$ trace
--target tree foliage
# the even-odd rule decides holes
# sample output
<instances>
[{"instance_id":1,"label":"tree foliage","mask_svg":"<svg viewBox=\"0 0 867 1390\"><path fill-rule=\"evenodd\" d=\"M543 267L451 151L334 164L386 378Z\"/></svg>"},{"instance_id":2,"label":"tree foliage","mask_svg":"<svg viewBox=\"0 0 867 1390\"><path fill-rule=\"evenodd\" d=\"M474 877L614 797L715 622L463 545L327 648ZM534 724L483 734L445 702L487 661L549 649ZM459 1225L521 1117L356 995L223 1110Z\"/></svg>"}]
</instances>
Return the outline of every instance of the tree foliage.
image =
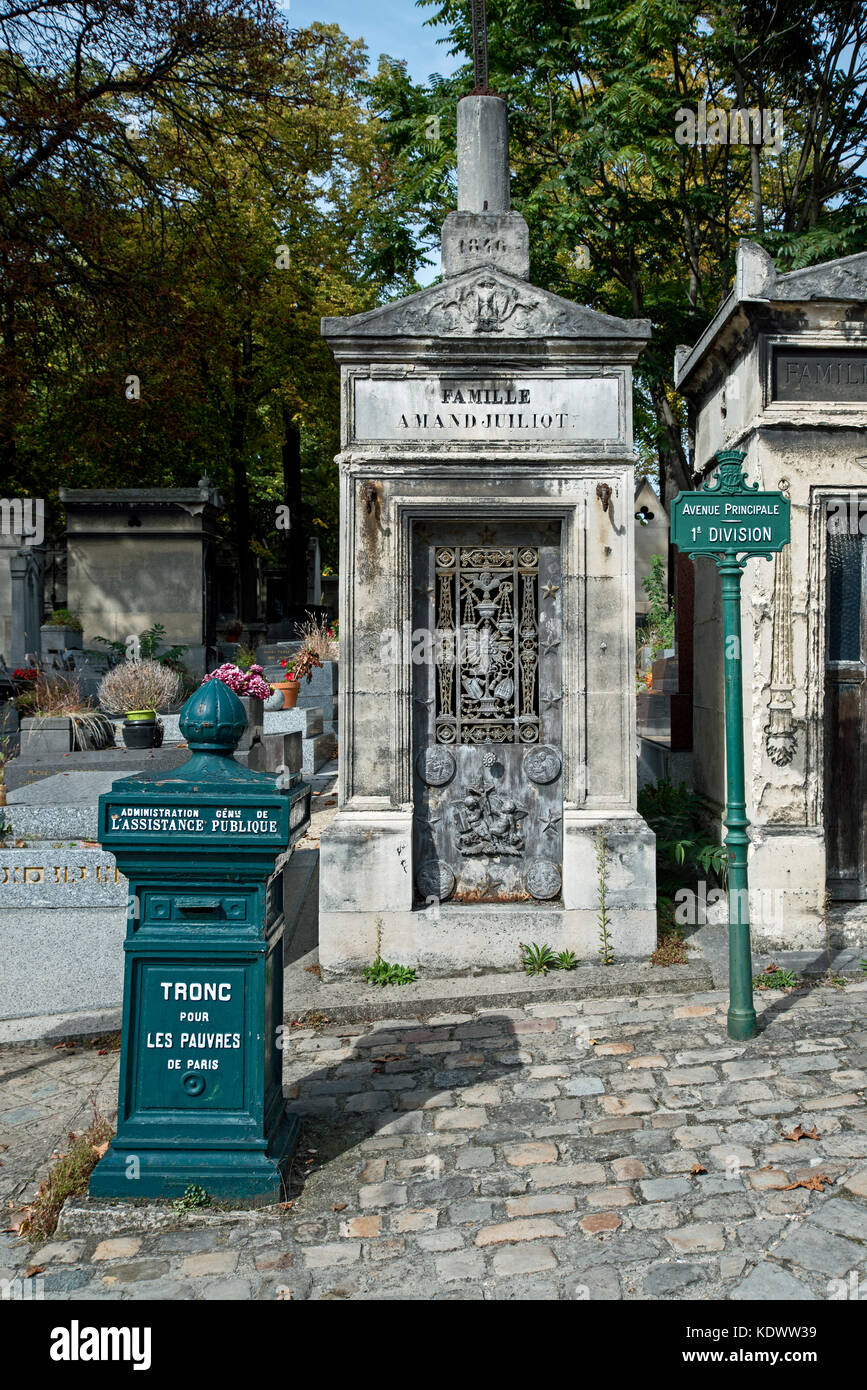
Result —
<instances>
[{"instance_id":1,"label":"tree foliage","mask_svg":"<svg viewBox=\"0 0 867 1390\"><path fill-rule=\"evenodd\" d=\"M305 532L318 530L327 560L336 560L337 371L318 331L321 315L354 313L412 287L417 253L395 226L389 164L359 92L367 61L365 46L326 24L288 31L271 4L246 0L6 5L0 19L0 93L5 113L0 132L0 373L0 444L7 490L50 495L59 486L191 485L206 471L227 498L225 526L236 544L246 619L256 610L254 557L291 558L303 585ZM296 498L288 544L274 518L289 486Z\"/></svg>"},{"instance_id":2,"label":"tree foliage","mask_svg":"<svg viewBox=\"0 0 867 1390\"><path fill-rule=\"evenodd\" d=\"M855 3L690 3L686 0L595 0L585 9L568 0L497 0L488 7L491 87L509 100L514 205L526 216L531 228L531 277L533 282L610 314L651 318L655 337L637 368L636 438L645 471L655 466L668 488L689 485L682 406L673 390L673 350L696 340L729 290L738 236L755 237L788 269L865 248L864 134L867 14ZM469 61L451 78L413 85L399 64L383 63L371 87L391 152L401 165L406 211L433 241L445 211L454 204L454 101L473 88ZM782 136L761 145L730 140L718 144L678 143L679 113L702 102L724 108L782 110ZM452 53L471 53L470 7L463 0L420 0L449 31Z\"/></svg>"}]
</instances>

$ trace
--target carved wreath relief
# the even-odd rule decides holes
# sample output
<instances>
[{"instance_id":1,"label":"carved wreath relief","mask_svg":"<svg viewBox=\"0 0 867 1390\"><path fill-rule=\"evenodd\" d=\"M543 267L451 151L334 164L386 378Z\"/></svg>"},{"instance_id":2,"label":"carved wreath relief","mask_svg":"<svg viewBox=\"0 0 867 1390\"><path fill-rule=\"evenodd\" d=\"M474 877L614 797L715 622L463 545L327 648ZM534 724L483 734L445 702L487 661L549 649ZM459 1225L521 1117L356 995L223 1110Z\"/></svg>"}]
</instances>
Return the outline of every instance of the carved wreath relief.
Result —
<instances>
[{"instance_id":1,"label":"carved wreath relief","mask_svg":"<svg viewBox=\"0 0 867 1390\"><path fill-rule=\"evenodd\" d=\"M491 277L482 277L473 283L445 289L430 305L430 318L435 324L438 320L445 329L467 327L473 332L490 333L503 331L503 326L517 314L521 322L538 307L539 301L528 296L521 290Z\"/></svg>"}]
</instances>

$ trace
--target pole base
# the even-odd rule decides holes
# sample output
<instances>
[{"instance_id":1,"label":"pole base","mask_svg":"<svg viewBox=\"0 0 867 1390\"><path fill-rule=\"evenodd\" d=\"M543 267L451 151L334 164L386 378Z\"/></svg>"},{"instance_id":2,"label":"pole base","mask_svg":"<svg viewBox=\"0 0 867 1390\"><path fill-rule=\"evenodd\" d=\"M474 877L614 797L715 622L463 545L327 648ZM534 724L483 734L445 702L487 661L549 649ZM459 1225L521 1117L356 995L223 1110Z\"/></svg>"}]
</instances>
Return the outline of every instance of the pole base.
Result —
<instances>
[{"instance_id":1,"label":"pole base","mask_svg":"<svg viewBox=\"0 0 867 1390\"><path fill-rule=\"evenodd\" d=\"M163 1147L126 1146L116 1138L90 1175L89 1194L92 1198L132 1200L142 1199L169 1200L182 1197L189 1185L199 1185L214 1199L225 1201L238 1200L256 1205L280 1202L284 1194L284 1178L299 1137L300 1125L298 1117L284 1110L270 1138L267 1151L259 1149L218 1148L208 1149L184 1148L182 1138Z\"/></svg>"},{"instance_id":2,"label":"pole base","mask_svg":"<svg viewBox=\"0 0 867 1390\"><path fill-rule=\"evenodd\" d=\"M745 1010L729 1009L727 1016L727 1033L729 1038L733 1040L745 1040L753 1038L757 1031L757 1016L753 1009Z\"/></svg>"}]
</instances>

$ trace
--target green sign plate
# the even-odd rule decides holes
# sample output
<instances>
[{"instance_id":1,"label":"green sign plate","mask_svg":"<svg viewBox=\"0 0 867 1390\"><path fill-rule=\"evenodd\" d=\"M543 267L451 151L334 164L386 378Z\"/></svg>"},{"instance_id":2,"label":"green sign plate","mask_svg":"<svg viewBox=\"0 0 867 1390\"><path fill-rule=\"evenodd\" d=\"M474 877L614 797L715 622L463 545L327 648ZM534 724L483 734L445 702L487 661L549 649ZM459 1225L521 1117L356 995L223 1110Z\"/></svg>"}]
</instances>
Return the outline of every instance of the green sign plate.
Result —
<instances>
[{"instance_id":1,"label":"green sign plate","mask_svg":"<svg viewBox=\"0 0 867 1390\"><path fill-rule=\"evenodd\" d=\"M245 966L232 963L177 964L169 960L160 963L140 962L137 978L138 1046L134 1107L136 1111L196 1108L242 1110L245 1104L244 1063L249 1023L245 1016Z\"/></svg>"},{"instance_id":2,"label":"green sign plate","mask_svg":"<svg viewBox=\"0 0 867 1390\"><path fill-rule=\"evenodd\" d=\"M696 555L736 554L766 556L783 548L790 540L790 500L780 491L760 491L757 486L747 483L739 463L722 463L716 479L699 490L679 493L671 503L671 542L681 552Z\"/></svg>"},{"instance_id":3,"label":"green sign plate","mask_svg":"<svg viewBox=\"0 0 867 1390\"><path fill-rule=\"evenodd\" d=\"M132 796L108 803L106 807L106 831L115 844L122 836L138 842L164 835L241 840L251 837L273 843L285 843L286 829L281 812L285 809L271 799L271 805L263 809L261 805L245 803L239 798L230 804L208 804L202 799L188 805L167 806L147 803Z\"/></svg>"}]
</instances>

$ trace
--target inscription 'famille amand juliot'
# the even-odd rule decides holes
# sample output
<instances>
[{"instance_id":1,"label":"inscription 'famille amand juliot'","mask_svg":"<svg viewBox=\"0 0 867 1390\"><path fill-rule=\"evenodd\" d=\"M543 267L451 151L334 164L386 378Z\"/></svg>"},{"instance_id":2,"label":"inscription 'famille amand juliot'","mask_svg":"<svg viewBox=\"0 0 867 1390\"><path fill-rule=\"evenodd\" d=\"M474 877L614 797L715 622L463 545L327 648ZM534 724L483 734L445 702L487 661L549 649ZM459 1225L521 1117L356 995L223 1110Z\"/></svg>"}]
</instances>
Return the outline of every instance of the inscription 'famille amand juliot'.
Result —
<instances>
[{"instance_id":1,"label":"inscription 'famille amand juliot'","mask_svg":"<svg viewBox=\"0 0 867 1390\"><path fill-rule=\"evenodd\" d=\"M620 430L619 383L614 376L603 378L548 376L466 380L440 376L413 378L357 377L354 381L354 434L357 439L459 441L484 439L490 442L526 439L557 443L574 439L617 438Z\"/></svg>"}]
</instances>

